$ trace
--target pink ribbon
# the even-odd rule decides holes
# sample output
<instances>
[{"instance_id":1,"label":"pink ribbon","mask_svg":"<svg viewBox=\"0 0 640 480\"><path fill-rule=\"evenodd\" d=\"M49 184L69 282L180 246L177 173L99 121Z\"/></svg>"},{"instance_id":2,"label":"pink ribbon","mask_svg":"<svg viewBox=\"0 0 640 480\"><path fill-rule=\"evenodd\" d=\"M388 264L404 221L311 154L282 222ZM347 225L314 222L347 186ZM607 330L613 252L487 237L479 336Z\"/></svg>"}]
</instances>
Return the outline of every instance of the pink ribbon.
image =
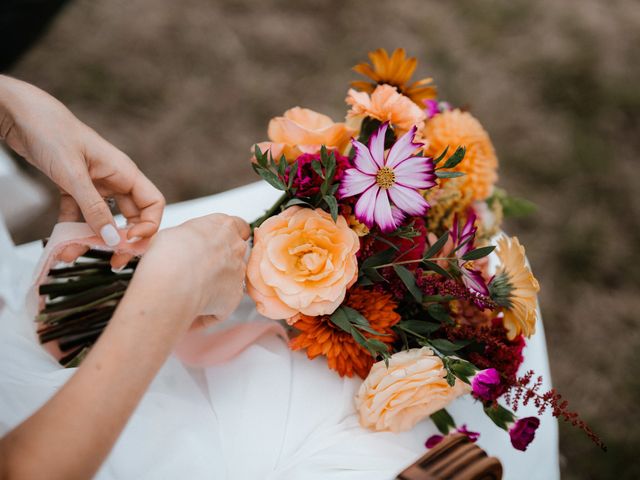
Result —
<instances>
[{"instance_id":1,"label":"pink ribbon","mask_svg":"<svg viewBox=\"0 0 640 480\"><path fill-rule=\"evenodd\" d=\"M183 362L191 366L203 367L215 365L225 362L235 357L264 336L274 334L287 340L286 331L279 323L267 320L257 320L210 333L203 328L191 328L177 344L174 352ZM44 305L44 299L38 295L38 288L46 278L51 267L59 260L59 256L66 247L72 245L79 245L95 249L135 255L142 255L148 247L150 241L146 239L131 243L127 243L126 230L120 230L121 242L115 247L107 247L100 237L96 235L86 223L63 222L56 225L45 247L35 271L35 278L28 297L28 306L37 305L40 311ZM45 349L58 359L62 355L56 345L45 345ZM34 314L33 309L28 308Z\"/></svg>"}]
</instances>

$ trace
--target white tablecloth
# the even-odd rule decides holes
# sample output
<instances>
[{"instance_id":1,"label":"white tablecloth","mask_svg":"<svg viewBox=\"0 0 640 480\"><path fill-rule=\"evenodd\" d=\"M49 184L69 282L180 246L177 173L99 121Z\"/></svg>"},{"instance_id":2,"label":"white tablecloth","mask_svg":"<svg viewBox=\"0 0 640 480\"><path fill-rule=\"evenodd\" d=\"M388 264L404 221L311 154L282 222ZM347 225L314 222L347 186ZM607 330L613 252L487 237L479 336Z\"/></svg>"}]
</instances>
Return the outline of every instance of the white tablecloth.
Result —
<instances>
[{"instance_id":1,"label":"white tablecloth","mask_svg":"<svg viewBox=\"0 0 640 480\"><path fill-rule=\"evenodd\" d=\"M401 434L373 433L359 428L353 405L353 395L361 381L356 379L342 379L327 368L322 359L309 361L303 353L291 352L281 340L274 337L264 339L227 364L203 370L188 369L175 358L169 359L152 385L98 475L99 479L368 479L389 479L425 452L424 439L437 432L430 421L425 421L412 431ZM37 345L31 322L24 312L21 300L40 249L38 242L12 249L0 228L0 294L8 303L0 314L0 435L19 423L42 404L74 373L61 368ZM448 408L458 423L481 433L479 445L503 461L506 479L559 479L558 464L557 422L545 413L536 439L525 453L513 450L506 433L493 425L469 396L457 400ZM187 219L214 212L234 214L249 220L256 219L279 195L265 183L256 183L220 194L169 206L162 227L174 226ZM550 379L544 332L541 324L526 348L523 370L533 369L544 377L548 385ZM249 299L245 300L230 322L241 322L258 317ZM518 413L522 415L534 413L525 407Z\"/></svg>"}]
</instances>

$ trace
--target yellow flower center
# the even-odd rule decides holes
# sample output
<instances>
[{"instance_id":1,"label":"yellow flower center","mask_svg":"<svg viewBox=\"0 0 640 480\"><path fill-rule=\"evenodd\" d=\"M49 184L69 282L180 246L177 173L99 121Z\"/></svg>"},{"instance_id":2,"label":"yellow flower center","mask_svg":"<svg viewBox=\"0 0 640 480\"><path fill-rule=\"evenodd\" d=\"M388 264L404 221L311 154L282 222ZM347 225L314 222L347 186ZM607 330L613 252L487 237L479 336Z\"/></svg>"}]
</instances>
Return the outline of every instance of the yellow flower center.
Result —
<instances>
[{"instance_id":1,"label":"yellow flower center","mask_svg":"<svg viewBox=\"0 0 640 480\"><path fill-rule=\"evenodd\" d=\"M384 166L377 171L376 178L376 182L379 187L385 190L391 188L394 184L396 179L394 171L390 167Z\"/></svg>"}]
</instances>

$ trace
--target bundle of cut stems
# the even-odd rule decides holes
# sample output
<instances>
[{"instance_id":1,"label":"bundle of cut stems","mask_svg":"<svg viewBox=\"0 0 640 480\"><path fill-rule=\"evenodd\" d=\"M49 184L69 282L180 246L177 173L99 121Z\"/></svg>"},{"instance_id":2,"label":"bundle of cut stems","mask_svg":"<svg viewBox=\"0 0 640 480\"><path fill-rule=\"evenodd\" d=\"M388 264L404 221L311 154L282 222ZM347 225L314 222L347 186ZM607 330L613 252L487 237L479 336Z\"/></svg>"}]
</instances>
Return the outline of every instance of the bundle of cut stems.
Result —
<instances>
[{"instance_id":1,"label":"bundle of cut stems","mask_svg":"<svg viewBox=\"0 0 640 480\"><path fill-rule=\"evenodd\" d=\"M49 271L47 279L39 288L39 294L44 296L44 307L37 316L39 341L43 344L53 341L57 343L62 355L59 361L64 367L75 367L79 364L99 337L111 318L120 300L123 296L139 260L138 258L133 259L121 271L115 272L111 270L110 260L113 253L99 250L90 250L69 266L54 268Z\"/></svg>"}]
</instances>

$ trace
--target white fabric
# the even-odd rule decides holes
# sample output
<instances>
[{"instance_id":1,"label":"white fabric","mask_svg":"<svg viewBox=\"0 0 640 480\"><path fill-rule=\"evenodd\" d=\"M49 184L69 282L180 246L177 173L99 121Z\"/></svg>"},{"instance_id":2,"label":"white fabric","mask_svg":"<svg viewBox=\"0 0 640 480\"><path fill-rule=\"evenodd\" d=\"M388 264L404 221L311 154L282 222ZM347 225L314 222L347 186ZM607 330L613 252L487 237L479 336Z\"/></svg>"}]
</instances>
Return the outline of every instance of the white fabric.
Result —
<instances>
[{"instance_id":1,"label":"white fabric","mask_svg":"<svg viewBox=\"0 0 640 480\"><path fill-rule=\"evenodd\" d=\"M342 379L328 369L323 359L309 361L304 354L290 351L281 340L273 337L261 341L227 364L202 370L189 370L173 357L169 359L148 391L98 475L99 479L348 479L390 479L425 452L424 440L437 431L430 421L424 421L412 431L401 434L373 433L360 428L353 407L353 396L360 383L358 379ZM30 320L20 304L29 278L23 273L34 267L39 246L32 244L14 249L0 227L0 297L9 301L0 314L0 435L15 426L45 402L73 373L73 369L61 369L37 344ZM537 479L552 480L558 478L557 423L546 413L536 439L525 453L513 450L506 433L493 425L483 414L480 406L469 397L458 400L448 408L458 423L481 433L479 445L503 461L506 479ZM163 227L175 225L187 219L217 211L238 215L249 220L258 216L278 195L267 185L258 183L213 196L167 207ZM543 376L549 386L549 370L542 324L526 348L524 370L531 368ZM249 320L258 316L249 299L245 300L231 321L235 322ZM533 414L532 409L521 409L520 415Z\"/></svg>"}]
</instances>

